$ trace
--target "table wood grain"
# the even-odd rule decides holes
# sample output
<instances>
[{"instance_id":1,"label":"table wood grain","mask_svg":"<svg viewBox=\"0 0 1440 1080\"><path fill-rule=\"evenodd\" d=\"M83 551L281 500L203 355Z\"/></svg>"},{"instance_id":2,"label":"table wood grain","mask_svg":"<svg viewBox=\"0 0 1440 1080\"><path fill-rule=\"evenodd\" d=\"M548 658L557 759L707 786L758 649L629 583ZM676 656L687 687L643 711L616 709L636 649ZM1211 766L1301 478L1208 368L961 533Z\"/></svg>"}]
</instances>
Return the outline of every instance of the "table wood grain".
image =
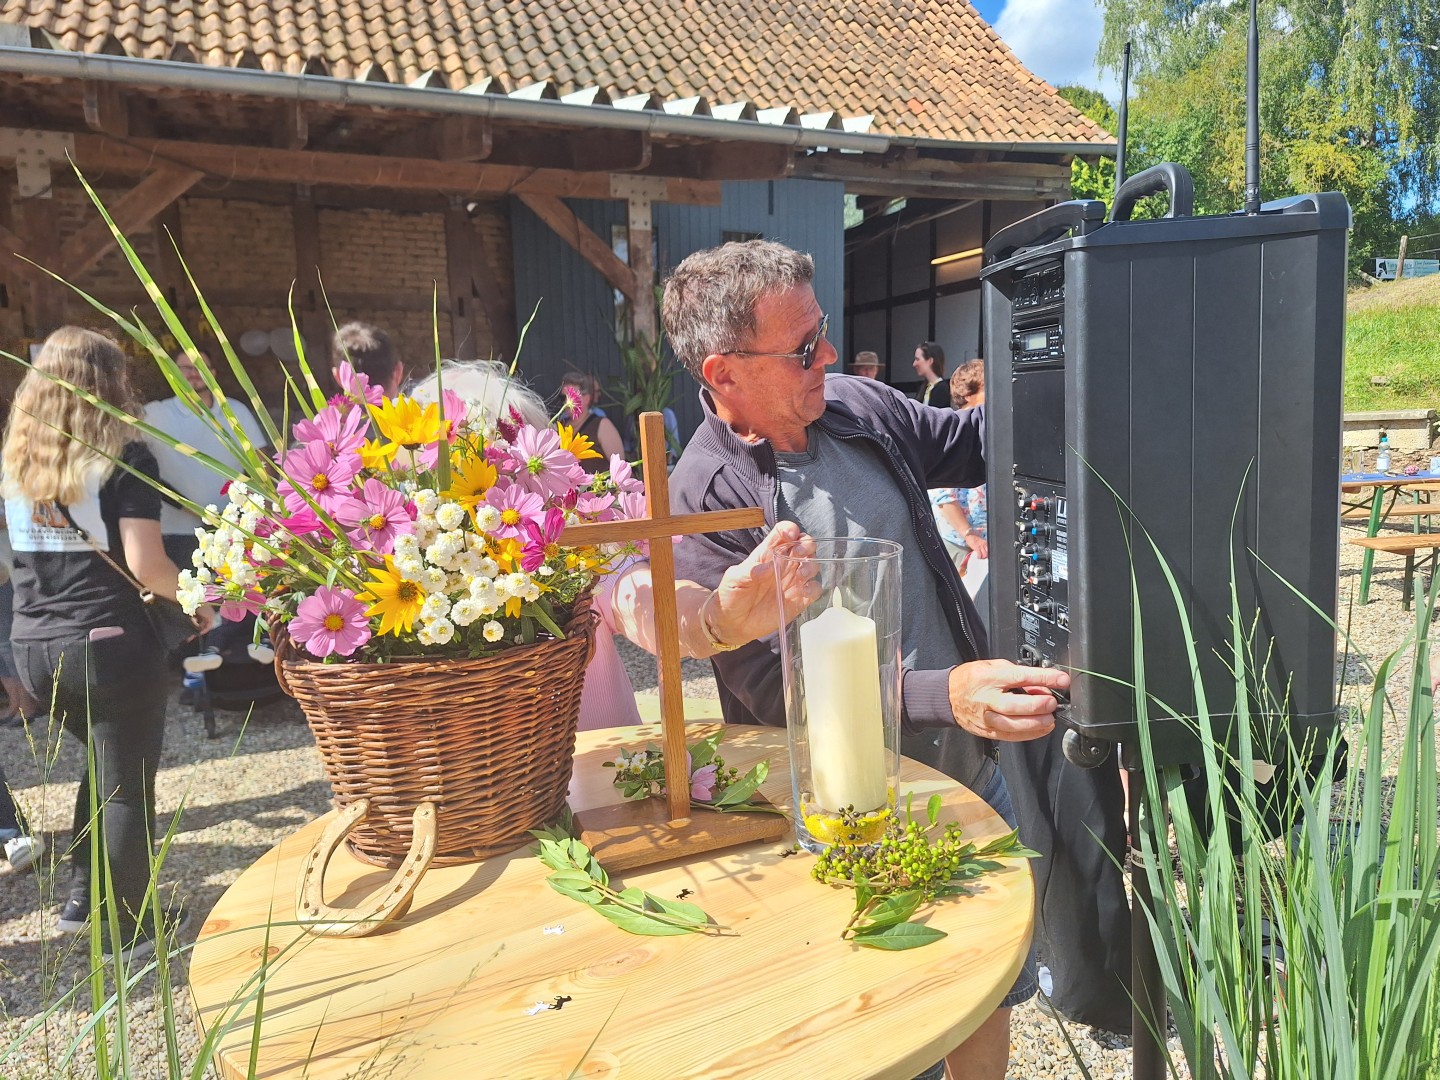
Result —
<instances>
[{"instance_id":1,"label":"table wood grain","mask_svg":"<svg viewBox=\"0 0 1440 1080\"><path fill-rule=\"evenodd\" d=\"M523 1080L542 1077L681 1078L910 1078L965 1040L1010 989L1030 941L1033 899L1030 870L1021 859L982 879L980 893L935 904L925 921L950 935L936 944L900 954L857 948L838 937L851 911L851 893L813 882L809 854L784 855L788 842L757 843L625 874L622 883L672 897L684 890L724 928L711 935L664 938L633 937L546 886L546 868L525 849L480 863L430 870L409 913L386 931L361 939L310 938L291 924L299 864L330 815L304 827L255 862L223 896L200 931L190 965L190 984L201 1029L222 1028L214 1059L223 1077L247 1076L257 980L264 978L264 996L256 1076L330 1078L365 1076ZM570 803L581 808L619 801L603 763L618 749L659 742L658 726L581 731ZM979 798L940 774L906 759L901 784L922 807L932 792L943 793L945 815L981 841L1006 828ZM764 793L779 806L789 807L790 779L783 729L729 728L720 753L743 770L762 758L772 765ZM325 895L332 902L362 896L385 875L340 853ZM560 996L571 999L559 1010L529 1011ZM715 728L704 724L686 733L691 742Z\"/></svg>"}]
</instances>

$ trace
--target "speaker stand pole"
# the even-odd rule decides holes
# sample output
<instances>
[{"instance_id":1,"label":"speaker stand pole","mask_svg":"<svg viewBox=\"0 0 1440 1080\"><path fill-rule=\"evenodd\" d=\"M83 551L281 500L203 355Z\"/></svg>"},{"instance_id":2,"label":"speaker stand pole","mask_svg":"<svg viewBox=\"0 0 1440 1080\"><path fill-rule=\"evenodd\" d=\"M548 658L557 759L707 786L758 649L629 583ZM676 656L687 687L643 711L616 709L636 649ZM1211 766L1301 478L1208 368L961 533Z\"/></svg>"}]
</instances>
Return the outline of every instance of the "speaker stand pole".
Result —
<instances>
[{"instance_id":1,"label":"speaker stand pole","mask_svg":"<svg viewBox=\"0 0 1440 1080\"><path fill-rule=\"evenodd\" d=\"M1165 1080L1164 1043L1167 1030L1167 1009L1158 960L1149 923L1144 912L1151 901L1149 882L1141 861L1143 857L1139 842L1142 809L1144 805L1145 775L1142 770L1130 770L1129 774L1129 825L1130 847L1128 862L1132 901L1132 958L1131 981L1132 1007L1132 1080Z\"/></svg>"}]
</instances>

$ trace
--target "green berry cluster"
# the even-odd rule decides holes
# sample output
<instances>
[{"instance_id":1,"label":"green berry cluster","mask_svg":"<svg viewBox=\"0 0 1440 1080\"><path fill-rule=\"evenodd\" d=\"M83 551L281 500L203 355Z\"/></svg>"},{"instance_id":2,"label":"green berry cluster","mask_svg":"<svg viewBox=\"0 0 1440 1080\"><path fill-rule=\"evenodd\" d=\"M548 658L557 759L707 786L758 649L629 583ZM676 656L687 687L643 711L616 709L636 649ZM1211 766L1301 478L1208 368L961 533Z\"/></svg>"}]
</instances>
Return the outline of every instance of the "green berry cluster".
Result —
<instances>
[{"instance_id":1,"label":"green berry cluster","mask_svg":"<svg viewBox=\"0 0 1440 1080\"><path fill-rule=\"evenodd\" d=\"M895 817L886 833L878 842L857 845L834 843L818 857L811 874L818 881L836 884L864 884L877 893L901 890L920 889L925 899L931 899L953 881L976 850L975 845L964 838L962 828L954 822L946 823L933 838L930 834L938 828L910 818L903 824Z\"/></svg>"}]
</instances>

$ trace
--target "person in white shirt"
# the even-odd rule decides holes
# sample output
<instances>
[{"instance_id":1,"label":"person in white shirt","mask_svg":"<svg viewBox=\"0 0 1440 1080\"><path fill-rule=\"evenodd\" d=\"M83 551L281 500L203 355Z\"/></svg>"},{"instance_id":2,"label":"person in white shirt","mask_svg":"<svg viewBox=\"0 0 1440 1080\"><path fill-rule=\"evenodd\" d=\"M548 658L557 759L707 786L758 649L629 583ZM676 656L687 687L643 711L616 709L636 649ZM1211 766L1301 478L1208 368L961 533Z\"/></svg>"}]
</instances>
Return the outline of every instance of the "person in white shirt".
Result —
<instances>
[{"instance_id":1,"label":"person in white shirt","mask_svg":"<svg viewBox=\"0 0 1440 1080\"><path fill-rule=\"evenodd\" d=\"M144 421L183 443L241 472L241 463L215 432L207 419L196 414L192 404L173 397L148 403L144 410ZM159 466L162 481L175 492L200 507L223 504L222 489L227 479L192 457L184 455L158 439L149 436L145 439ZM199 545L194 533L202 524L198 515L167 499L161 509L161 528L166 555L179 567L191 567L191 555ZM228 423L190 356L182 352L173 357L178 367L203 404L223 424ZM254 416L244 403L233 397L226 402L250 442L263 453L270 446ZM201 360L213 370L210 358L201 352Z\"/></svg>"}]
</instances>

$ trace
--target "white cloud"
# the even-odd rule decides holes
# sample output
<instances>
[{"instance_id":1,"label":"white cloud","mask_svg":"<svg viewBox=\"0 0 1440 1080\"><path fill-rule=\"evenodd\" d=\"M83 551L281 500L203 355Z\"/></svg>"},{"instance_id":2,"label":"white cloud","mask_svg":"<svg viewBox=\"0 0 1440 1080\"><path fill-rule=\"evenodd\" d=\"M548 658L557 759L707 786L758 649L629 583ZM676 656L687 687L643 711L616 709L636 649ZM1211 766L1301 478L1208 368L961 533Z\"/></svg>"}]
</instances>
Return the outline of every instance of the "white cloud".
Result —
<instances>
[{"instance_id":1,"label":"white cloud","mask_svg":"<svg viewBox=\"0 0 1440 1080\"><path fill-rule=\"evenodd\" d=\"M1095 69L1094 58L1103 26L1103 15L1095 0L1008 0L994 24L994 29L1027 68L1054 86L1076 84L1100 90L1114 103L1119 99L1118 78L1108 72L1103 76Z\"/></svg>"}]
</instances>

